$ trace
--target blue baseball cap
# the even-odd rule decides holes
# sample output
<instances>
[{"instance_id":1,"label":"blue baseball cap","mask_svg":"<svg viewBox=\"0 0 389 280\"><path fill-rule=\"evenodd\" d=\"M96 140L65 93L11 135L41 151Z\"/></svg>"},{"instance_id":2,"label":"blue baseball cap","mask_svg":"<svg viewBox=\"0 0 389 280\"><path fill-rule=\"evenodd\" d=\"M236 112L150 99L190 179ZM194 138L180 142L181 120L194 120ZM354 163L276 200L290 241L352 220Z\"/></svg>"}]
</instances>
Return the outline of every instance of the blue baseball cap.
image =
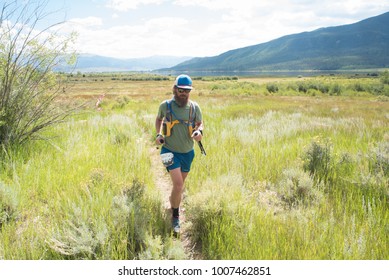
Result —
<instances>
[{"instance_id":1,"label":"blue baseball cap","mask_svg":"<svg viewBox=\"0 0 389 280\"><path fill-rule=\"evenodd\" d=\"M190 77L189 76L185 74L182 74L178 76L175 81L174 86L178 88L187 89L193 89L192 85L192 81Z\"/></svg>"}]
</instances>

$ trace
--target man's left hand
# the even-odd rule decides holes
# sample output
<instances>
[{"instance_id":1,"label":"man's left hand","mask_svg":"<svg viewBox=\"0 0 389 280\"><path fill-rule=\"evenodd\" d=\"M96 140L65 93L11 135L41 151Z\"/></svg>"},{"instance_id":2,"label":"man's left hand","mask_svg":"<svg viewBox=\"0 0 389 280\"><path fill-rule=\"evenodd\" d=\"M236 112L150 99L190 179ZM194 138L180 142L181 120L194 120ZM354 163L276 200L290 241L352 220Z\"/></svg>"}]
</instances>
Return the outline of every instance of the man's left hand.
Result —
<instances>
[{"instance_id":1,"label":"man's left hand","mask_svg":"<svg viewBox=\"0 0 389 280\"><path fill-rule=\"evenodd\" d=\"M198 142L202 140L202 133L198 130L197 130L193 132L192 137L194 140Z\"/></svg>"}]
</instances>

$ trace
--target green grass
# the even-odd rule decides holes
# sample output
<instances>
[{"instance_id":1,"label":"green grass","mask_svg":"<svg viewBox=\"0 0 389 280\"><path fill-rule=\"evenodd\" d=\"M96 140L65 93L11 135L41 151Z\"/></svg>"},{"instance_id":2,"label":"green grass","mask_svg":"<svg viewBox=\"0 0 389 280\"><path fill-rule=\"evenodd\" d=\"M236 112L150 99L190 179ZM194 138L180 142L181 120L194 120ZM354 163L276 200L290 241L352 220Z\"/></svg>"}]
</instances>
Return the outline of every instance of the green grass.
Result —
<instances>
[{"instance_id":1,"label":"green grass","mask_svg":"<svg viewBox=\"0 0 389 280\"><path fill-rule=\"evenodd\" d=\"M379 83L379 78L317 77L313 78L247 79L198 79L191 97L202 106L205 123L203 144L208 154L204 158L196 145L196 157L186 185L184 204L188 230L192 242L198 244L204 259L388 259L389 213L388 205L389 135L389 103L385 96L362 90ZM154 121L159 103L170 97L171 81L137 81L101 79L95 81L77 82L65 95L88 100L88 108L68 121L45 132L50 141L30 143L18 149L2 150L0 171L0 259L188 259L181 243L175 241L170 232L168 220L152 166L151 153L159 152L153 147ZM312 86L321 84L330 88L337 85L343 90L338 94L324 93ZM108 89L112 89L103 100L100 112L94 109L95 98ZM302 92L291 89L299 83L304 83L309 90ZM266 87L268 83L277 84L278 91L269 93Z\"/></svg>"},{"instance_id":2,"label":"green grass","mask_svg":"<svg viewBox=\"0 0 389 280\"><path fill-rule=\"evenodd\" d=\"M1 228L2 242L2 257L6 259L118 259L137 258L139 253L144 250L144 240L149 231L153 233L168 237L159 196L155 193L153 177L150 168L149 145L143 131L139 126L133 116L125 114L92 114L85 118L68 122L51 130L50 134L60 136L48 142L34 143L27 160L14 157L12 166L4 166L9 176L2 179L12 182L12 187L18 190L18 217Z\"/></svg>"},{"instance_id":3,"label":"green grass","mask_svg":"<svg viewBox=\"0 0 389 280\"><path fill-rule=\"evenodd\" d=\"M200 160L193 173L193 197L188 203L189 211L193 216L195 232L202 232L195 240L202 241L204 254L211 259L387 259L388 227L388 174L385 167L388 163L388 118L383 112L388 108L387 104L364 98L352 100L341 98L292 98L286 109L282 98L252 98L246 104L244 99L239 99L239 104L224 106L222 112L227 116L224 120L212 117L206 122L209 129L204 145L208 146L208 158ZM202 205L213 206L206 218L197 216L204 214L199 210ZM377 169L371 168L371 159L382 167ZM247 104L247 112L234 109ZM207 189L212 189L215 193L209 197ZM271 111L262 109L264 102ZM205 223L207 228L201 228L200 223ZM377 163L378 157L382 163Z\"/></svg>"}]
</instances>

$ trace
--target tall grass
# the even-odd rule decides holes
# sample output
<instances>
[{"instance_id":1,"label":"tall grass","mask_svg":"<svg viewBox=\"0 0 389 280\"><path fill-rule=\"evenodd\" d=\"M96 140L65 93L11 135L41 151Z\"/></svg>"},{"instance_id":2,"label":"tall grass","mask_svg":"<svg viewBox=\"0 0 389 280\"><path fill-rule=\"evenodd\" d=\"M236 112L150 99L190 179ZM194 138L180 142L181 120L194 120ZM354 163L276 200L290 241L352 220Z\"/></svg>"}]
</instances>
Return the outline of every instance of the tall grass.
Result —
<instances>
[{"instance_id":1,"label":"tall grass","mask_svg":"<svg viewBox=\"0 0 389 280\"><path fill-rule=\"evenodd\" d=\"M49 133L58 137L44 143L36 143L32 146L28 155L24 154L12 159L13 166L4 166L3 180L11 181L18 194L16 201L13 195L5 195L10 187L1 187L2 216L4 221L0 232L2 253L1 257L7 259L136 259L144 255L150 248L147 242L154 238L162 238L167 240L171 238L165 222L165 214L161 206L160 196L156 192L150 162L148 139L132 114L92 114L77 118L56 128ZM177 258L177 256L157 251L158 257ZM163 249L170 250L167 244ZM184 258L181 252L178 258Z\"/></svg>"},{"instance_id":2,"label":"tall grass","mask_svg":"<svg viewBox=\"0 0 389 280\"><path fill-rule=\"evenodd\" d=\"M370 92L358 92L351 85L359 82L362 88L371 84L362 79L342 79L336 78L306 79L306 86L323 83L330 91L325 93L312 87L305 92L292 89L304 79L290 79L272 80L279 90L269 93L267 83L259 79L230 80L198 79L191 97L202 106L205 123L203 144L208 154L203 157L195 146L197 155L186 183L186 192L184 202L187 234L204 259L388 259L388 180L389 102ZM171 81L127 81L107 80L76 84L69 95L87 98L100 95L106 89L114 88L103 100L100 111L87 111L48 131L49 141L32 143L18 149L2 151L0 181L0 258L7 259L184 259L189 257L183 245L171 236L169 217L163 208L164 203L157 187L158 181L153 170L150 153L157 152L153 145L155 115L160 102L170 97ZM331 94L331 88L338 86L341 94Z\"/></svg>"},{"instance_id":3,"label":"tall grass","mask_svg":"<svg viewBox=\"0 0 389 280\"><path fill-rule=\"evenodd\" d=\"M208 149L207 158L198 158L192 175L193 179L190 184L191 195L186 207L193 225L193 240L203 245L202 250L206 258L215 259L387 259L389 255L386 249L388 242L387 226L388 212L388 177L386 172L388 131L388 118L382 112L388 103L364 99L354 102L349 99L312 99L290 98L287 106L280 98L263 98L240 99L238 104L211 105L210 112L204 114L207 118L207 138L203 141ZM354 111L349 114L347 106L352 106ZM243 108L238 112L234 111L237 106ZM270 103L264 108L262 103Z\"/></svg>"}]
</instances>

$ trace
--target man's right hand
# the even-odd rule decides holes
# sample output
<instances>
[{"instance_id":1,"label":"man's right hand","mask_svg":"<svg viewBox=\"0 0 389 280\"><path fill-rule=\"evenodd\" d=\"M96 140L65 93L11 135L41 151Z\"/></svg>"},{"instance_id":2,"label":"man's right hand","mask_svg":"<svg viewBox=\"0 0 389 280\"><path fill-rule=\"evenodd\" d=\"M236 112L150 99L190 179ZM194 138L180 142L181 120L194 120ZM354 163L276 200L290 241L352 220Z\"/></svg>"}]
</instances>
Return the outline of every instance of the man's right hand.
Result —
<instances>
[{"instance_id":1,"label":"man's right hand","mask_svg":"<svg viewBox=\"0 0 389 280\"><path fill-rule=\"evenodd\" d=\"M158 134L155 141L156 143L156 145L160 145L164 144L164 140L165 141L163 136L164 135Z\"/></svg>"}]
</instances>

